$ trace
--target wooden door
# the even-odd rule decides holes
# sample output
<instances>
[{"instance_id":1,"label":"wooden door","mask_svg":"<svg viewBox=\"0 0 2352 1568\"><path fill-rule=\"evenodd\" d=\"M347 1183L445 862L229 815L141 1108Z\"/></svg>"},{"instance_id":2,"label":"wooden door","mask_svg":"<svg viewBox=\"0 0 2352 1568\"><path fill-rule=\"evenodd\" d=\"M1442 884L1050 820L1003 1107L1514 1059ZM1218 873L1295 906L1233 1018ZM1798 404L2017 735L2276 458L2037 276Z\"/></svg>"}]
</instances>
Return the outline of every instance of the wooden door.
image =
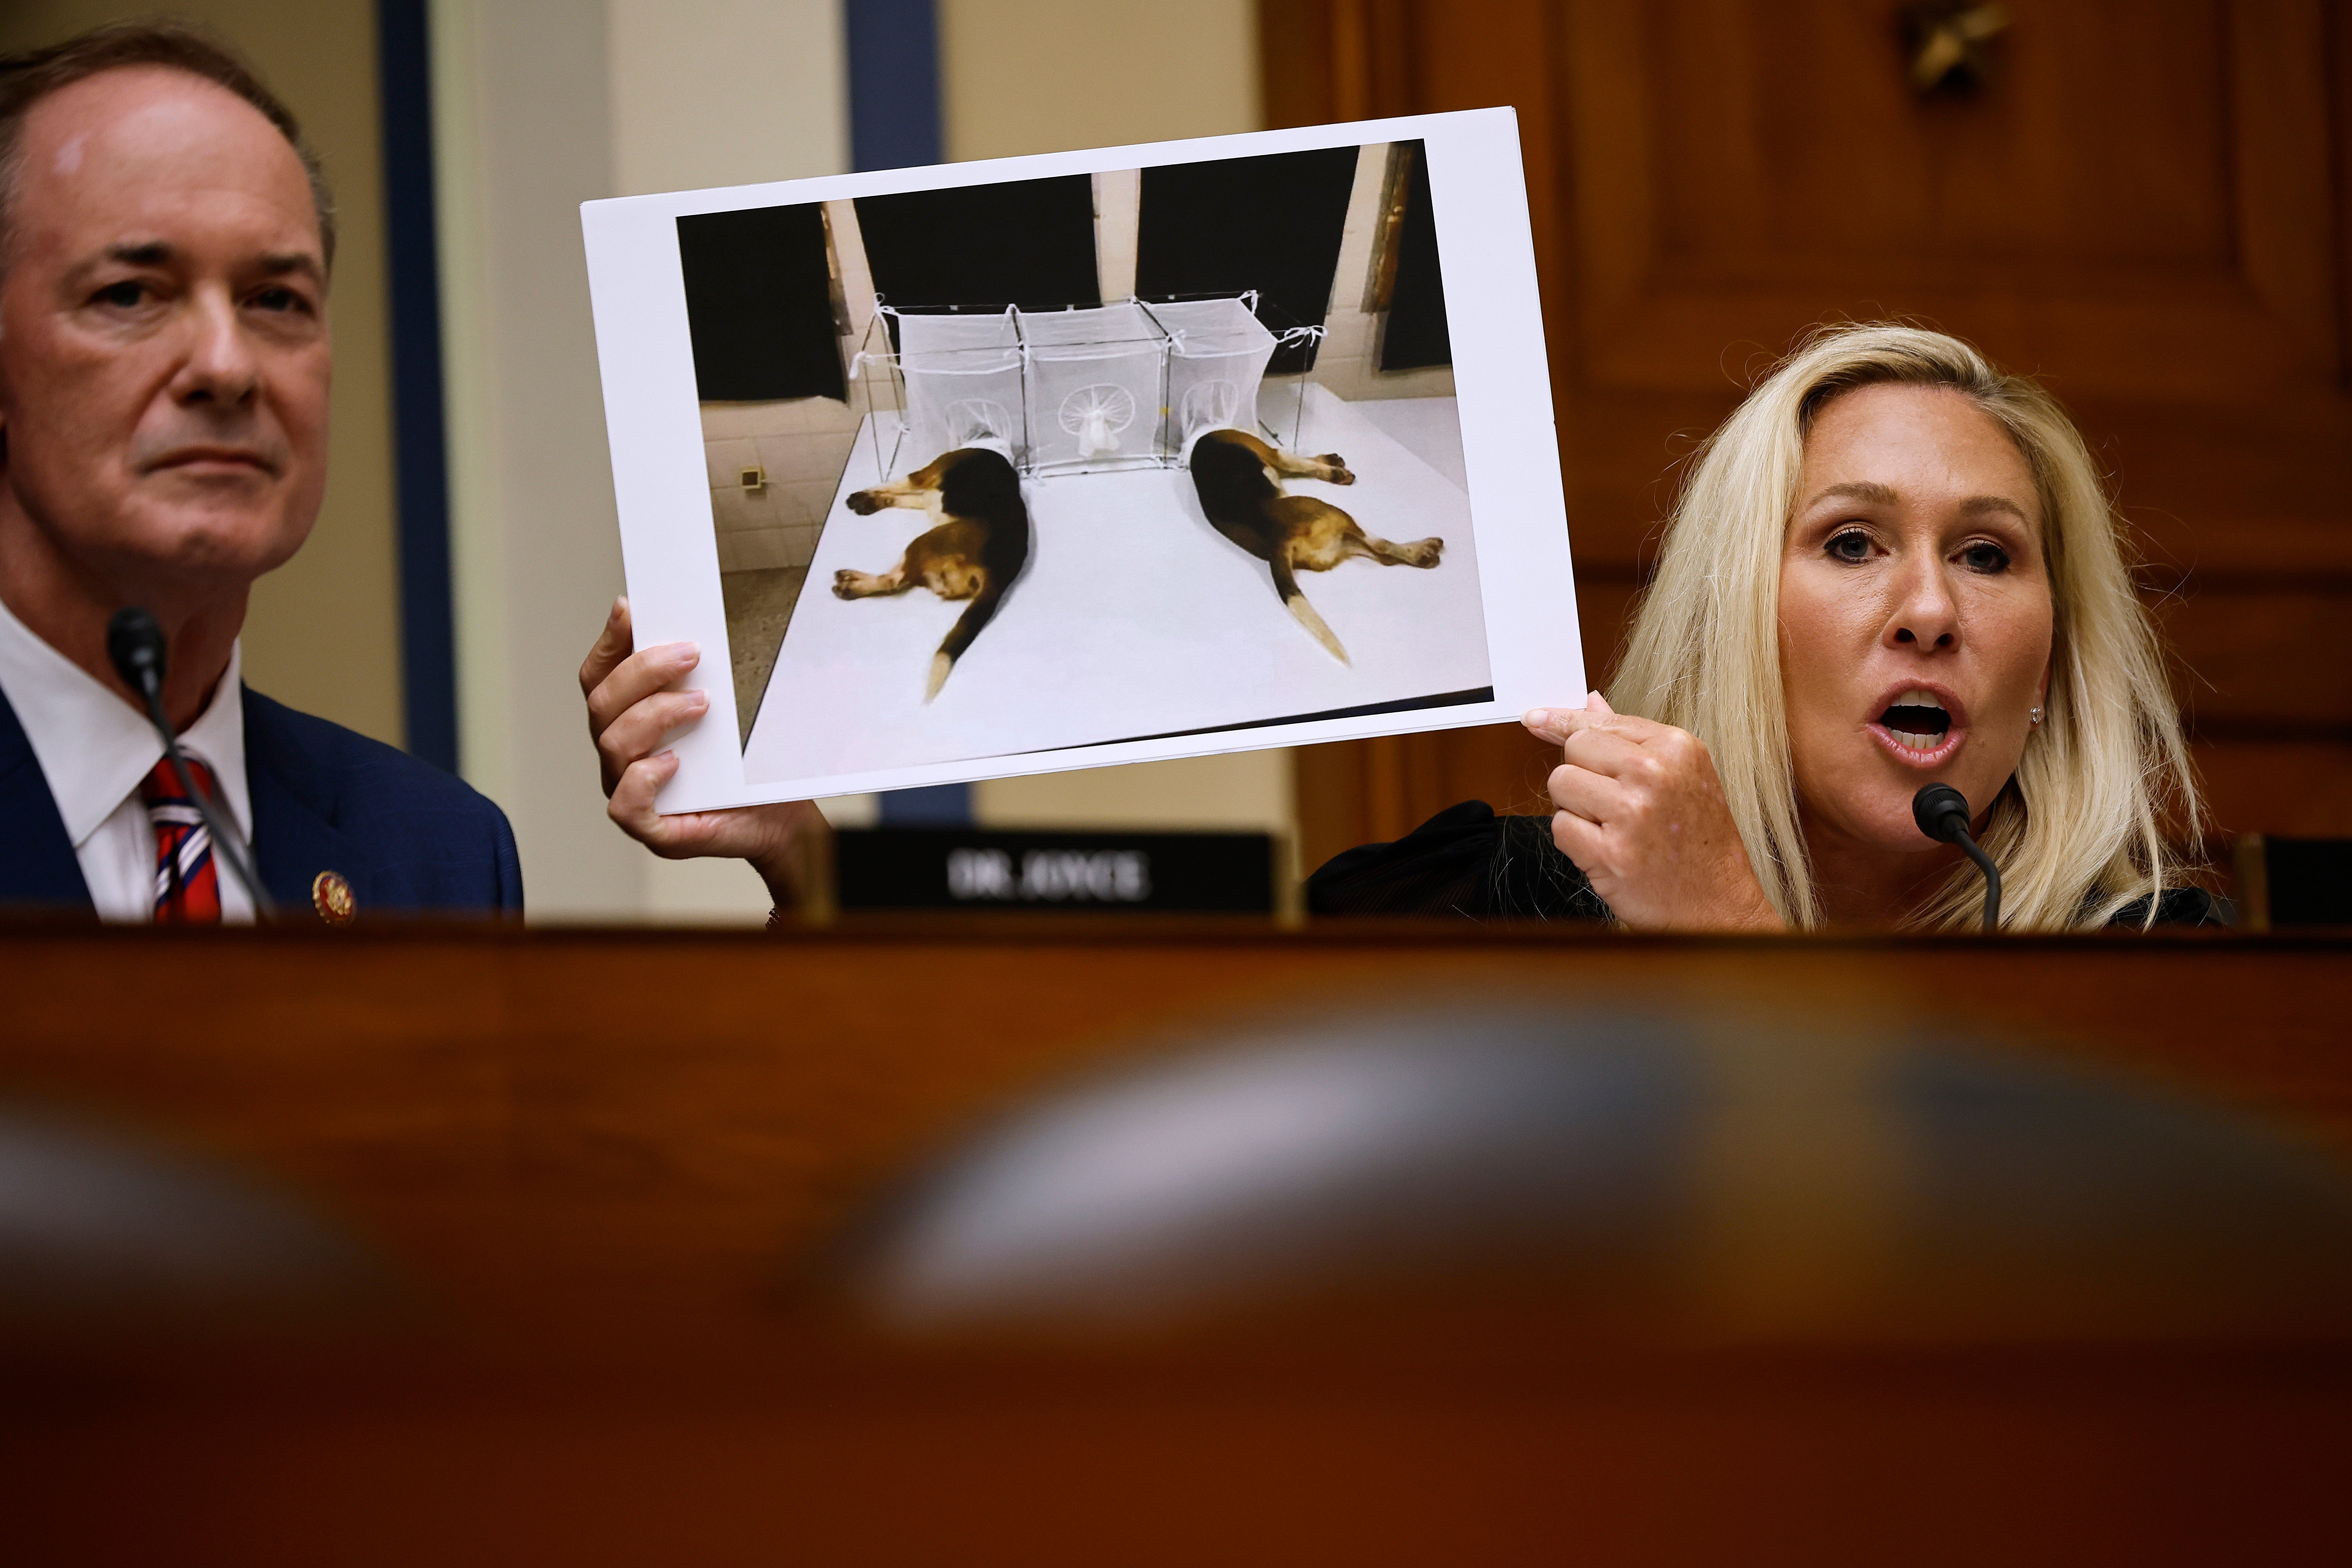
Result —
<instances>
[{"instance_id":1,"label":"wooden door","mask_svg":"<svg viewBox=\"0 0 2352 1568\"><path fill-rule=\"evenodd\" d=\"M2352 345L2347 169L2352 169L2352 6L2323 0L2014 0L2008 26L1982 45L1976 87L1915 90L1900 6L1892 0L1265 0L1261 8L1269 124L1511 104L1520 115L1589 667L1605 679L1683 461L1762 370L1813 323L1901 315L1966 336L2007 367L2037 374L2068 404L2110 472L2146 563L2141 578L2167 628L2217 826L2226 832L2352 833ZM1367 838L1389 838L1455 798L1538 809L1548 755L1508 727L1308 748L1297 770L1307 863Z\"/></svg>"}]
</instances>

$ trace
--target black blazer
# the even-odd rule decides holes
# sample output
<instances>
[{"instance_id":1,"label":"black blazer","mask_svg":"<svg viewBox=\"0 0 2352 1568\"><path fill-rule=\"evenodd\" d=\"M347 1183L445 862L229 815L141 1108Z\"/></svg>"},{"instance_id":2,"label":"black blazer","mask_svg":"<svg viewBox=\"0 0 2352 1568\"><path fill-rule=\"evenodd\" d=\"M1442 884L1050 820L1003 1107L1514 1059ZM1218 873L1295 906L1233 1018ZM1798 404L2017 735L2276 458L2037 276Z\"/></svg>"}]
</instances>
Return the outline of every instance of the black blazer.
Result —
<instances>
[{"instance_id":1,"label":"black blazer","mask_svg":"<svg viewBox=\"0 0 2352 1568\"><path fill-rule=\"evenodd\" d=\"M289 913L312 908L314 881L320 872L337 871L348 881L358 915L394 910L520 914L523 900L518 854L510 827L499 808L457 778L383 744L242 688L247 782L253 817L253 850L261 879L278 903ZM12 706L0 694L0 903L91 909L92 901L45 775Z\"/></svg>"},{"instance_id":2,"label":"black blazer","mask_svg":"<svg viewBox=\"0 0 2352 1568\"><path fill-rule=\"evenodd\" d=\"M1361 846L1337 855L1307 880L1307 907L1316 914L1399 914L1606 921L1612 915L1576 865L1553 844L1549 816L1497 816L1485 802L1470 801L1447 808L1395 843ZM2199 926L2228 924L2228 910L2204 889L2190 886L2165 889L2157 908L2154 924ZM2147 921L2147 899L2126 905L2109 923L2116 928L2137 928Z\"/></svg>"}]
</instances>

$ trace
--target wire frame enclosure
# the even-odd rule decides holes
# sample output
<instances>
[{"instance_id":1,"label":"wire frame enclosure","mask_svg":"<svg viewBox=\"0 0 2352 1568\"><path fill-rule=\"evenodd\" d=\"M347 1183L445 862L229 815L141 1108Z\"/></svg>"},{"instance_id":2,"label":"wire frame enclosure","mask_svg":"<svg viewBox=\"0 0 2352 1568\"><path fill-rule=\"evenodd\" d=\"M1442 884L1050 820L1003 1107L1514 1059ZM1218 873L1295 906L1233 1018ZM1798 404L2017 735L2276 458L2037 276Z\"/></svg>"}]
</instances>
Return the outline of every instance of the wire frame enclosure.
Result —
<instances>
[{"instance_id":1,"label":"wire frame enclosure","mask_svg":"<svg viewBox=\"0 0 2352 1568\"><path fill-rule=\"evenodd\" d=\"M1320 327L1292 328L1278 336L1259 320L1256 293L1148 303L1135 300L1055 311L900 309L877 300L874 322L854 368L879 472L887 475L919 467L944 451L984 444L1003 450L1025 476L1044 477L1181 465L1201 433L1239 427L1289 445L1303 407L1303 377L1278 390L1265 384L1266 369L1278 346L1320 339Z\"/></svg>"},{"instance_id":2,"label":"wire frame enclosure","mask_svg":"<svg viewBox=\"0 0 2352 1568\"><path fill-rule=\"evenodd\" d=\"M897 366L904 392L903 404L908 437L918 449L939 453L981 444L1002 444L1012 456L1030 444L1024 409L1024 373L1020 333L1011 310L992 316L908 315L900 317Z\"/></svg>"},{"instance_id":3,"label":"wire frame enclosure","mask_svg":"<svg viewBox=\"0 0 2352 1568\"><path fill-rule=\"evenodd\" d=\"M1162 447L1177 455L1188 450L1190 442L1207 430L1228 428L1255 429L1260 422L1257 405L1262 382L1278 341L1257 318L1254 296L1162 302L1144 307L1170 339L1168 389L1161 435Z\"/></svg>"},{"instance_id":4,"label":"wire frame enclosure","mask_svg":"<svg viewBox=\"0 0 2352 1568\"><path fill-rule=\"evenodd\" d=\"M1162 464L1166 459L1162 433L1171 343L1168 335L1143 307L1130 300L1109 305L1049 313L1017 313L1026 356L1026 384L1031 441L1029 469L1036 474L1077 473Z\"/></svg>"}]
</instances>

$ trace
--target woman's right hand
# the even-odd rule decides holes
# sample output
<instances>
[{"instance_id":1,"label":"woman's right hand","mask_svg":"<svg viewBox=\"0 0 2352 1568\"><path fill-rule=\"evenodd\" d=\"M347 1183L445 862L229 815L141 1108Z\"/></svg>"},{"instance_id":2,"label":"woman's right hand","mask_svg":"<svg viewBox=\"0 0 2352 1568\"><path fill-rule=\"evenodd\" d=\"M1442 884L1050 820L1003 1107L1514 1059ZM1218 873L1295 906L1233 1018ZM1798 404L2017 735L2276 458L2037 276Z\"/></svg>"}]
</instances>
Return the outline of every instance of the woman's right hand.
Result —
<instances>
[{"instance_id":1,"label":"woman's right hand","mask_svg":"<svg viewBox=\"0 0 2352 1568\"><path fill-rule=\"evenodd\" d=\"M1531 710L1521 721L1535 734L1562 745L1563 763L1549 776L1554 842L1585 874L1594 891L1627 926L1637 931L1780 930L1784 925L1755 876L1704 742L1683 730L1643 718L1615 714L1599 692L1592 692L1584 710Z\"/></svg>"},{"instance_id":2,"label":"woman's right hand","mask_svg":"<svg viewBox=\"0 0 2352 1568\"><path fill-rule=\"evenodd\" d=\"M732 858L747 860L767 883L778 909L792 909L808 900L831 828L812 803L802 801L666 816L655 809L656 793L676 773L680 761L673 751L656 749L667 734L701 717L709 705L707 693L672 689L699 660L699 649L688 642L635 650L629 601L616 598L605 626L580 669L580 682L586 702L591 733L599 752L609 816L628 835L666 858Z\"/></svg>"}]
</instances>

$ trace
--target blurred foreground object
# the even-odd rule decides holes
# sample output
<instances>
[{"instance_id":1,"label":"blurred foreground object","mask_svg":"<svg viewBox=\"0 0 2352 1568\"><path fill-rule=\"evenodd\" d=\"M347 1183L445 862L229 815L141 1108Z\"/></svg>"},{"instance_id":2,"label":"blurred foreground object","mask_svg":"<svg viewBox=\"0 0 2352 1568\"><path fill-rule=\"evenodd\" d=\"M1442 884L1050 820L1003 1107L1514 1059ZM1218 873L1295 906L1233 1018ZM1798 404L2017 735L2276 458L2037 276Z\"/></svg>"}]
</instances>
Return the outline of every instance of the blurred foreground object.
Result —
<instances>
[{"instance_id":1,"label":"blurred foreground object","mask_svg":"<svg viewBox=\"0 0 2352 1568\"><path fill-rule=\"evenodd\" d=\"M378 1307L389 1295L390 1278L366 1252L296 1202L223 1167L50 1116L15 1108L0 1110L0 1351L67 1339L260 1333L324 1324Z\"/></svg>"},{"instance_id":2,"label":"blurred foreground object","mask_svg":"<svg viewBox=\"0 0 2352 1568\"><path fill-rule=\"evenodd\" d=\"M854 1289L882 1321L901 1331L1119 1334L1308 1305L1334 1321L1397 1305L1520 1304L1559 1329L1633 1342L1931 1342L2336 1336L2352 1330L2352 1180L2335 1158L2252 1122L2155 1092L1983 1047L1777 1018L1612 1013L1531 1001L1394 1008L1256 1029L1214 1049L1142 1065L1047 1097L972 1140L875 1218L849 1248Z\"/></svg>"},{"instance_id":3,"label":"blurred foreground object","mask_svg":"<svg viewBox=\"0 0 2352 1568\"><path fill-rule=\"evenodd\" d=\"M1535 1012L1525 1050L1604 1045L1591 998L1710 999L1757 1021L1840 1011L1878 1027L2048 1043L2095 1096L2108 1072L2139 1072L2352 1151L2352 934L1707 940L1457 924L1273 932L1263 921L924 922L773 933L404 926L232 931L17 926L0 943L0 1085L19 1102L79 1106L282 1178L395 1261L416 1305L383 1332L184 1340L119 1335L82 1353L0 1355L0 1560L14 1563L456 1564L831 1563L1515 1563L2339 1564L2352 1543L2352 1332L2285 1343L2258 1289L2242 1334L2204 1334L2210 1299L2150 1327L2043 1342L2048 1277L2088 1221L2052 1226L2007 1319L1979 1306L1889 1329L1869 1302L1917 1308L1916 1219L1981 1214L2013 1249L2045 1189L1963 1210L1938 1194L1969 1170L1879 1132L1913 1057L1822 1028L1819 1058L1775 1048L1764 1024L1631 1025L1604 1101L1583 1070L1424 1072L1414 997L1467 998L1437 1021L1465 1052L1478 1026ZM1207 1152L1121 1138L1120 1152L1260 1192L1300 1116L1329 1116L1318 1169L1395 1149L1440 1172L1477 1150L1486 1182L1400 1180L1371 1231L1304 1259L1262 1246L1236 1284L1215 1223L1177 1293L970 1295L999 1240L931 1276L919 1334L841 1333L837 1304L780 1289L882 1192L996 1107L1050 1107L1074 1080L1107 1090L1203 1061L1139 1061L1138 1043L1294 1046L1399 1048L1398 1099L1335 1104L1303 1068L1304 1095L1244 1097L1265 1129ZM2226 1258L2226 1214L2270 1211L2287 1263L2302 1161L2285 1137L2159 1100L2222 1145L2181 1158L2176 1194L2252 1140L2248 1203L2154 1211ZM1530 1127L1581 1103L1579 1140L1402 1138L1382 1105L1412 1105L1433 1075L1478 1127L1526 1099ZM1513 1228L1473 1222L1532 1166L1581 1183ZM1271 1234L1295 1236L1363 1208L1339 1180L1328 1209L1301 1199ZM864 1236L908 1243L939 1190L919 1179L905 1205ZM1105 1181L1113 1213L1094 1232L1157 1240ZM2052 1179L2081 1205L2111 1187ZM1277 1029L1269 998L1316 1021Z\"/></svg>"}]
</instances>

